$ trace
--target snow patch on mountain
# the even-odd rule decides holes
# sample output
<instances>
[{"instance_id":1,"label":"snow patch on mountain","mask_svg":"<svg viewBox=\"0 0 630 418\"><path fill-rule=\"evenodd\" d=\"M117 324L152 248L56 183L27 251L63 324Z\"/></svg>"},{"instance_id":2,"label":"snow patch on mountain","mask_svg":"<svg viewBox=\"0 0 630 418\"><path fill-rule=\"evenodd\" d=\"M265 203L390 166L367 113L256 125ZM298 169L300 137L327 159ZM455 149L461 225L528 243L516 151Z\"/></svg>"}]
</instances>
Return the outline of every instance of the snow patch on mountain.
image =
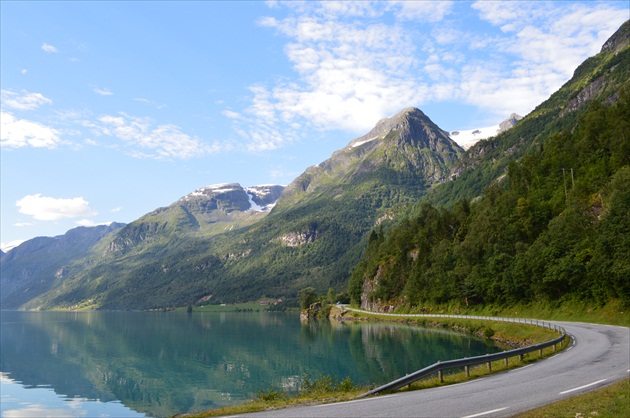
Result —
<instances>
[{"instance_id":1,"label":"snow patch on mountain","mask_svg":"<svg viewBox=\"0 0 630 418\"><path fill-rule=\"evenodd\" d=\"M180 201L187 201L191 198L198 197L205 197L211 194L218 194L242 190L241 185L234 183L220 183L206 186L198 189L181 198Z\"/></svg>"},{"instance_id":2,"label":"snow patch on mountain","mask_svg":"<svg viewBox=\"0 0 630 418\"><path fill-rule=\"evenodd\" d=\"M498 135L499 129L499 125L494 125L489 127L466 130L455 131L449 132L449 137L454 141L460 146L465 149L469 148L477 142L483 139Z\"/></svg>"},{"instance_id":3,"label":"snow patch on mountain","mask_svg":"<svg viewBox=\"0 0 630 418\"><path fill-rule=\"evenodd\" d=\"M360 146L377 139L381 138L381 136L376 136L367 139L352 143L350 146L350 148L354 148Z\"/></svg>"},{"instance_id":4,"label":"snow patch on mountain","mask_svg":"<svg viewBox=\"0 0 630 418\"><path fill-rule=\"evenodd\" d=\"M508 130L518 123L523 117L513 112L508 118L503 121L498 125L494 125L489 127L467 130L453 131L449 133L449 137L464 149L468 149L477 142L483 139L486 139L497 135Z\"/></svg>"},{"instance_id":5,"label":"snow patch on mountain","mask_svg":"<svg viewBox=\"0 0 630 418\"><path fill-rule=\"evenodd\" d=\"M249 200L250 206L249 210L247 211L251 211L262 212L267 211L267 207L258 205L253 199L254 195L250 192L246 192L247 195Z\"/></svg>"}]
</instances>

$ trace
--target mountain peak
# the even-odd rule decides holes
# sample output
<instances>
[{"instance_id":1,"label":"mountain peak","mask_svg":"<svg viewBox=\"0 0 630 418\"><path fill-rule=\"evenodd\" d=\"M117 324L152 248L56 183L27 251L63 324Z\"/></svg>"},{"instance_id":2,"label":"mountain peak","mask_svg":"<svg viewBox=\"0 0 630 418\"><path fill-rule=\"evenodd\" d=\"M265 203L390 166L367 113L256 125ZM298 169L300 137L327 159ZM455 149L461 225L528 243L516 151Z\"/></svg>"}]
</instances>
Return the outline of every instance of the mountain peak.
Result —
<instances>
[{"instance_id":1,"label":"mountain peak","mask_svg":"<svg viewBox=\"0 0 630 418\"><path fill-rule=\"evenodd\" d=\"M441 148L440 143L446 141L451 146L456 146L454 142L449 139L448 134L431 121L421 110L413 107L409 107L392 116L379 120L373 129L366 134L350 142L349 147L354 148L375 140L387 138L394 140L399 144L408 143L435 150Z\"/></svg>"}]
</instances>

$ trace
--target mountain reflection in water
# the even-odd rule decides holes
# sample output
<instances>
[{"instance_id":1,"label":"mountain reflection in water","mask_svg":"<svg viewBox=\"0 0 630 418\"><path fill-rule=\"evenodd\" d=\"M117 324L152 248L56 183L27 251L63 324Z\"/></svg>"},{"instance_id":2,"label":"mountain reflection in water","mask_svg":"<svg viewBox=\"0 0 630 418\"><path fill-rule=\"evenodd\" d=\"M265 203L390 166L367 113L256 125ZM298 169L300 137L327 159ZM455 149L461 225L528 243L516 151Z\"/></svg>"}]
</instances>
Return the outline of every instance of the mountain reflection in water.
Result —
<instances>
[{"instance_id":1,"label":"mountain reflection in water","mask_svg":"<svg viewBox=\"0 0 630 418\"><path fill-rule=\"evenodd\" d=\"M323 321L301 323L297 314L277 313L192 313L98 312L23 312L3 311L0 353L0 370L3 374L3 416L9 416L9 403L17 405L24 401L27 405L56 410L52 400L46 406L36 402L37 394L32 390L22 390L4 399L10 385L41 389L44 385L57 394L57 401L67 409L69 401L98 404L103 415L130 414L126 408L149 416L166 417L179 413L200 411L246 402L262 390L273 387L296 391L303 376L316 377L329 375L339 380L349 377L358 385L382 384L441 360L495 352L499 349L484 341L454 332L386 323L346 323Z\"/></svg>"}]
</instances>

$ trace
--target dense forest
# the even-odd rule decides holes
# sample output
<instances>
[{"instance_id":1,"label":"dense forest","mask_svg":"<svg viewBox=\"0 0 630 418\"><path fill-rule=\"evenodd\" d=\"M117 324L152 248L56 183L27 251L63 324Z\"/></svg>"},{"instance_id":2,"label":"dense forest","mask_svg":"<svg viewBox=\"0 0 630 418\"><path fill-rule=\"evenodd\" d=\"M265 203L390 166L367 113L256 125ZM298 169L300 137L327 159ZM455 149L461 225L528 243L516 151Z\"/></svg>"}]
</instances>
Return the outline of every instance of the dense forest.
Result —
<instances>
[{"instance_id":1,"label":"dense forest","mask_svg":"<svg viewBox=\"0 0 630 418\"><path fill-rule=\"evenodd\" d=\"M353 303L378 308L450 303L455 302L465 306L490 303L504 305L520 302L575 299L603 304L614 298L626 306L630 303L630 93L626 87L612 106L594 100L573 126L549 135L521 158L510 162L506 173L484 189L481 197L473 200L461 199L448 208L422 204L415 214L389 230L378 229L372 232L365 255L350 279L349 290Z\"/></svg>"}]
</instances>

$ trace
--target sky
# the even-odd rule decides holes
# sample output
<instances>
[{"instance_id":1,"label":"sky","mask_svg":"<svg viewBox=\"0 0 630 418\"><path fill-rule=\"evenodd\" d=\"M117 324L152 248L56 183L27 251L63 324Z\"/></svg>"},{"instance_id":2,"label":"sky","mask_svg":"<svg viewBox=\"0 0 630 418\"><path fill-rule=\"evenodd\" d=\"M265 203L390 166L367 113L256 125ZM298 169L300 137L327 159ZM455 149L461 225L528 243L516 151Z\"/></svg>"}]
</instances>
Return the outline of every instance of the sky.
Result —
<instances>
[{"instance_id":1,"label":"sky","mask_svg":"<svg viewBox=\"0 0 630 418\"><path fill-rule=\"evenodd\" d=\"M628 1L391 1L387 2L347 1L309 2L255 1L4 1L0 2L1 168L1 241L3 250L37 236L56 236L78 226L92 226L114 221L128 223L159 207L166 206L198 188L212 184L234 182L246 186L289 183L310 166L322 162L353 139L367 133L379 120L415 106L447 132L496 125L513 113L524 116L565 83L583 60L598 53L603 43L630 15Z\"/></svg>"}]
</instances>

